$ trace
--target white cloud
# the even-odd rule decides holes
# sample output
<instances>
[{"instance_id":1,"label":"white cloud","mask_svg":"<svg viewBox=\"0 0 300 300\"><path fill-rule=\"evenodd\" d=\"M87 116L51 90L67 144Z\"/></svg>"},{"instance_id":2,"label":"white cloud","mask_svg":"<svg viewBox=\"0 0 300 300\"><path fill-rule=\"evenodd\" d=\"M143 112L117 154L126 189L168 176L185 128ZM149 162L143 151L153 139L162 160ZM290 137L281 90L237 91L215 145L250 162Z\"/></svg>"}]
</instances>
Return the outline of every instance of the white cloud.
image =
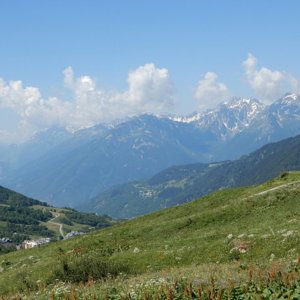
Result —
<instances>
[{"instance_id":1,"label":"white cloud","mask_svg":"<svg viewBox=\"0 0 300 300\"><path fill-rule=\"evenodd\" d=\"M72 87L74 83L74 75L73 70L70 65L69 67L68 67L63 71L64 77L64 82L66 86L68 86Z\"/></svg>"},{"instance_id":2,"label":"white cloud","mask_svg":"<svg viewBox=\"0 0 300 300\"><path fill-rule=\"evenodd\" d=\"M202 80L199 81L194 94L194 98L198 100L198 105L200 110L211 108L215 107L226 100L232 95L230 91L225 84L217 81L218 77L217 73L211 72L207 72Z\"/></svg>"},{"instance_id":3,"label":"white cloud","mask_svg":"<svg viewBox=\"0 0 300 300\"><path fill-rule=\"evenodd\" d=\"M157 113L166 111L172 107L174 99L174 90L169 78L168 70L156 68L154 64L146 64L129 73L128 78L128 88L125 92L115 91L109 91L98 88L95 80L88 76L84 76L74 79L72 68L68 67L64 72L65 77L64 81L74 94L75 105L72 113L71 122L75 126L90 126L99 122L105 122L131 115L148 112Z\"/></svg>"},{"instance_id":4,"label":"white cloud","mask_svg":"<svg viewBox=\"0 0 300 300\"><path fill-rule=\"evenodd\" d=\"M16 110L21 113L25 113L26 107L33 105L38 102L41 96L39 90L33 87L29 87L23 88L22 81L11 81L7 83L2 79L0 77L0 106L11 108Z\"/></svg>"},{"instance_id":5,"label":"white cloud","mask_svg":"<svg viewBox=\"0 0 300 300\"><path fill-rule=\"evenodd\" d=\"M58 124L64 125L67 116L69 112L70 105L66 102L64 102L54 97L44 100L38 88L34 87L23 87L22 81L11 81L7 83L2 79L0 79L0 107L10 109L18 115L20 119L17 132L10 133L13 138L20 140L25 139L35 131L50 126ZM7 136L10 131L6 131L4 135L3 131L1 136Z\"/></svg>"},{"instance_id":6,"label":"white cloud","mask_svg":"<svg viewBox=\"0 0 300 300\"><path fill-rule=\"evenodd\" d=\"M43 98L38 88L32 87L23 87L22 81L16 81L6 82L0 78L0 107L9 108L18 114L20 118L20 127L27 136L38 130L46 128L55 125L60 125L75 129L91 126L101 122L108 122L117 118L121 118L131 115L147 112L159 113L164 112L172 107L174 98L174 90L169 78L168 70L156 68L154 64L147 64L129 72L128 78L128 89L124 91L110 91L102 89L98 87L95 80L89 76L84 76L77 78L74 77L74 73L71 67L66 68L63 72L65 85L70 89L73 94L73 101L65 101L55 97ZM6 132L2 132L1 136L6 136Z\"/></svg>"},{"instance_id":7,"label":"white cloud","mask_svg":"<svg viewBox=\"0 0 300 300\"><path fill-rule=\"evenodd\" d=\"M164 68L160 69L155 68L154 64L147 64L129 73L128 79L129 89L126 95L128 97L128 101L131 105L136 106L136 105L144 110L154 111L158 111L164 110L169 107L173 105L173 87L170 82L169 77L168 70Z\"/></svg>"},{"instance_id":8,"label":"white cloud","mask_svg":"<svg viewBox=\"0 0 300 300\"><path fill-rule=\"evenodd\" d=\"M243 62L243 66L245 70L247 80L249 84L254 91L261 100L268 103L278 99L283 94L287 92L297 92L298 88L298 83L296 79L291 75L283 71L273 71L265 67L260 68L262 69L257 69L257 59L252 54L248 54L247 59Z\"/></svg>"}]
</instances>

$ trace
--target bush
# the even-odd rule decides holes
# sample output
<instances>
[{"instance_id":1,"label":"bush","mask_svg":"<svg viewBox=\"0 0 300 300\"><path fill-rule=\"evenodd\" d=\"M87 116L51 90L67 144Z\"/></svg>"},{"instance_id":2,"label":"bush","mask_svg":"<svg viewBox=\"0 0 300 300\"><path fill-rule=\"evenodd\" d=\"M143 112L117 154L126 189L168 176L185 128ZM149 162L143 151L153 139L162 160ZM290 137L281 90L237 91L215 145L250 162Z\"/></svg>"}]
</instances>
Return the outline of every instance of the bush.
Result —
<instances>
[{"instance_id":1,"label":"bush","mask_svg":"<svg viewBox=\"0 0 300 300\"><path fill-rule=\"evenodd\" d=\"M241 255L238 249L232 249L229 254L229 260L232 261L236 261L240 260L240 257Z\"/></svg>"},{"instance_id":2,"label":"bush","mask_svg":"<svg viewBox=\"0 0 300 300\"><path fill-rule=\"evenodd\" d=\"M74 257L68 260L65 257L61 260L59 268L54 272L54 280L58 279L62 281L76 283L82 282L86 282L91 279L97 280L100 279L104 279L108 277L115 277L121 273L131 273L129 267L126 265L110 261L107 258L106 260L102 257L92 257L83 256L79 257Z\"/></svg>"}]
</instances>

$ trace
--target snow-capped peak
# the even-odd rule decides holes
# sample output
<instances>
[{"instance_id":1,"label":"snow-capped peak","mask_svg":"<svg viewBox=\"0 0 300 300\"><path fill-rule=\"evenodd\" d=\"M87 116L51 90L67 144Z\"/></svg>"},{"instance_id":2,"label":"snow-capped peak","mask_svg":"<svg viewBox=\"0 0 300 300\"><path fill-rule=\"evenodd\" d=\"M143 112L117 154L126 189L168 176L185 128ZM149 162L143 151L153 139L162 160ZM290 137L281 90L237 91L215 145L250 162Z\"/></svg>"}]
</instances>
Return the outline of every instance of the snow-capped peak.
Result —
<instances>
[{"instance_id":1,"label":"snow-capped peak","mask_svg":"<svg viewBox=\"0 0 300 300\"><path fill-rule=\"evenodd\" d=\"M236 97L231 100L232 101L226 102L224 102L223 105L227 107L232 109L233 108L240 108L246 106L261 106L262 104L257 100L253 98L246 98L240 97Z\"/></svg>"},{"instance_id":2,"label":"snow-capped peak","mask_svg":"<svg viewBox=\"0 0 300 300\"><path fill-rule=\"evenodd\" d=\"M223 107L232 111L236 113L234 114L238 114L248 123L255 116L262 111L265 107L266 106L257 100L252 98L245 98L239 97L241 98L233 98L232 101L223 104Z\"/></svg>"},{"instance_id":3,"label":"snow-capped peak","mask_svg":"<svg viewBox=\"0 0 300 300\"><path fill-rule=\"evenodd\" d=\"M270 111L276 118L280 124L284 121L287 117L295 119L299 119L300 113L300 98L299 94L293 93L286 93L285 96L271 104L269 109Z\"/></svg>"},{"instance_id":4,"label":"snow-capped peak","mask_svg":"<svg viewBox=\"0 0 300 300\"><path fill-rule=\"evenodd\" d=\"M292 103L296 101L299 97L300 96L295 93L288 93L283 97L283 101L286 103Z\"/></svg>"},{"instance_id":5,"label":"snow-capped peak","mask_svg":"<svg viewBox=\"0 0 300 300\"><path fill-rule=\"evenodd\" d=\"M250 125L254 118L265 109L265 105L255 99L249 98L235 97L231 101L222 103L218 108L204 112L196 113L192 115L185 117L169 117L174 121L182 123L194 123L196 127L209 130L213 132L222 139L228 139L226 138L234 135Z\"/></svg>"},{"instance_id":6,"label":"snow-capped peak","mask_svg":"<svg viewBox=\"0 0 300 300\"><path fill-rule=\"evenodd\" d=\"M169 116L169 119L176 122L183 123L190 123L198 121L202 118L203 113L195 113L189 116Z\"/></svg>"}]
</instances>

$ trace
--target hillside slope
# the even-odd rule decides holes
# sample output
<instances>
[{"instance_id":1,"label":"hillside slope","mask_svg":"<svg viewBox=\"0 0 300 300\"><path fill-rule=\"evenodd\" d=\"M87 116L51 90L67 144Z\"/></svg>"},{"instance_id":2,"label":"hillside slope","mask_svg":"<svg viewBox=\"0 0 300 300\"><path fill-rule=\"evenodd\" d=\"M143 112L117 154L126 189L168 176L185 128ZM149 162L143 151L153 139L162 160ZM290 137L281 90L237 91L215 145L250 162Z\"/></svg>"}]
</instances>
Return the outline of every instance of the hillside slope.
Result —
<instances>
[{"instance_id":1,"label":"hillside slope","mask_svg":"<svg viewBox=\"0 0 300 300\"><path fill-rule=\"evenodd\" d=\"M2 294L15 292L21 289L35 289L37 285L42 286L56 280L53 274L60 266L60 262L62 258L75 261L79 258L87 258L91 260L102 257L108 262L125 263L136 272L140 274L173 267L179 269L185 266L193 266L194 269L203 264L226 264L238 259L242 263L266 263L271 258L286 261L297 259L300 249L299 223L300 219L300 173L285 173L280 177L259 186L225 190L214 193L189 203L124 222L97 232L69 240L50 244L39 249L33 249L8 254L3 256L2 272L0 276L0 290Z\"/></svg>"},{"instance_id":2,"label":"hillside slope","mask_svg":"<svg viewBox=\"0 0 300 300\"><path fill-rule=\"evenodd\" d=\"M300 136L283 140L279 142L269 144L252 153L237 160L206 164L196 164L171 167L159 173L148 180L139 182L134 182L114 187L94 198L86 206L82 205L79 209L103 212L118 218L126 218L148 213L152 211L180 204L189 201L213 191L224 188L246 186L261 183L278 175L285 170L300 170Z\"/></svg>"},{"instance_id":3,"label":"hillside slope","mask_svg":"<svg viewBox=\"0 0 300 300\"><path fill-rule=\"evenodd\" d=\"M11 240L11 245L4 245L0 243L0 253L4 251L11 250L16 245L27 239L34 239L44 237L49 237L53 240L57 240L72 230L81 230L86 232L91 231L92 228L101 228L109 226L113 222L111 218L107 216L98 216L94 214L89 214L77 212L76 210L65 208L58 208L47 205L47 203L26 197L20 194L0 186L0 238L5 238Z\"/></svg>"}]
</instances>

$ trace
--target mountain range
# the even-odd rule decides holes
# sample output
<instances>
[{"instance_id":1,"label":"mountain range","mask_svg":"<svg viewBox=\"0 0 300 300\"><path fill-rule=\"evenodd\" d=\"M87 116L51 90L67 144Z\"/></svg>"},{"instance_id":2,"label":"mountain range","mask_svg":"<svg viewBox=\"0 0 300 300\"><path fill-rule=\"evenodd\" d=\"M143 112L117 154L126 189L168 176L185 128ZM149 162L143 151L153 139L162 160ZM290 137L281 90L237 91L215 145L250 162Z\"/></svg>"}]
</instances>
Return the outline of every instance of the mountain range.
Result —
<instances>
[{"instance_id":1,"label":"mountain range","mask_svg":"<svg viewBox=\"0 0 300 300\"><path fill-rule=\"evenodd\" d=\"M277 141L300 133L300 96L295 94L287 94L267 107L256 99L244 98L236 98L214 110L194 114L188 117L168 116L141 115L111 124L101 124L75 132L71 132L64 128L51 128L39 133L24 144L0 147L1 160L0 165L0 184L28 195L59 206L84 206L88 199L94 198L103 192L115 185L137 180L144 180L165 169L175 165L201 163L235 159L268 143Z\"/></svg>"}]
</instances>

